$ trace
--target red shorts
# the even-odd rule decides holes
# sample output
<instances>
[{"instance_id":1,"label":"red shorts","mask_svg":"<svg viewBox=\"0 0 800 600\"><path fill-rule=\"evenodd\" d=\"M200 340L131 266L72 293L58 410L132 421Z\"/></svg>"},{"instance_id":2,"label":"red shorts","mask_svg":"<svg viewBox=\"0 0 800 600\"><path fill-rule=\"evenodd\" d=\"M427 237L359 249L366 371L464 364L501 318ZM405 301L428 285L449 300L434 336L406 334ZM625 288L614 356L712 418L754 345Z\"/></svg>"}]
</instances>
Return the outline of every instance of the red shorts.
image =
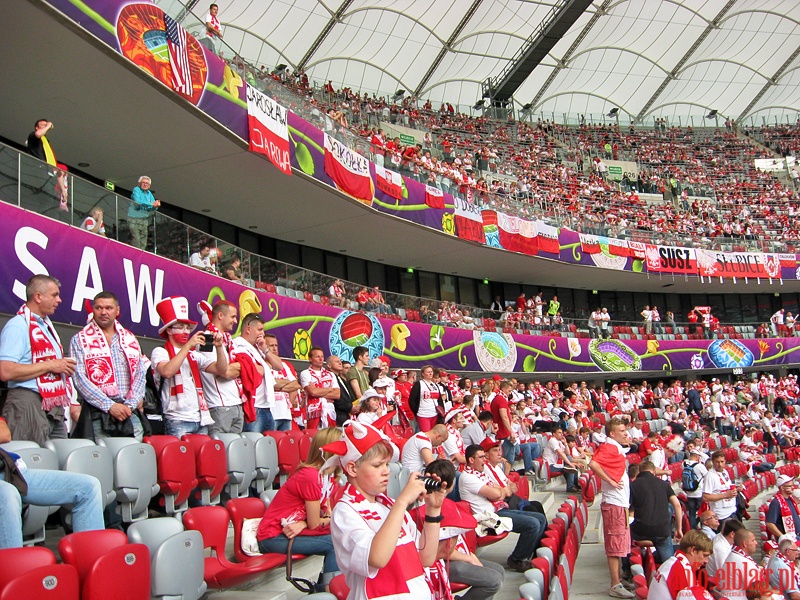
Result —
<instances>
[{"instance_id":1,"label":"red shorts","mask_svg":"<svg viewBox=\"0 0 800 600\"><path fill-rule=\"evenodd\" d=\"M608 556L617 557L625 557L630 554L631 544L630 531L627 520L627 510L619 506L603 503L601 508L605 549Z\"/></svg>"}]
</instances>

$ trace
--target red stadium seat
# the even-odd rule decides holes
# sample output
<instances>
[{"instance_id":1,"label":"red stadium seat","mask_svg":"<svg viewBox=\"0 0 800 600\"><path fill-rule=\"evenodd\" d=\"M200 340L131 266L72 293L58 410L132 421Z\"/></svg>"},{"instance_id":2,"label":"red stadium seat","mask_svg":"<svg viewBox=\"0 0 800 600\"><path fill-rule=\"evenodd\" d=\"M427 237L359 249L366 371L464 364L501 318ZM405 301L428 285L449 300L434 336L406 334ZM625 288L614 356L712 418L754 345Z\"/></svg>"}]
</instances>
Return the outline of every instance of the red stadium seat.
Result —
<instances>
[{"instance_id":1,"label":"red stadium seat","mask_svg":"<svg viewBox=\"0 0 800 600\"><path fill-rule=\"evenodd\" d=\"M60 540L58 545L59 553L64 561L76 569L80 586L82 591L81 596L83 600L100 600L113 597L122 600L148 600L150 596L150 560L148 547L142 544L129 544L127 537L123 532L111 529L106 530L88 531L69 534Z\"/></svg>"},{"instance_id":2,"label":"red stadium seat","mask_svg":"<svg viewBox=\"0 0 800 600\"><path fill-rule=\"evenodd\" d=\"M156 450L158 481L163 498L162 502L168 514L180 512L188 508L188 500L192 492L197 486L195 455L186 443L173 436L162 435L144 437L144 442L152 445Z\"/></svg>"},{"instance_id":3,"label":"red stadium seat","mask_svg":"<svg viewBox=\"0 0 800 600\"><path fill-rule=\"evenodd\" d=\"M218 504L220 500L220 495L229 481L226 450L223 442L213 439L209 436L194 434L183 435L181 439L187 443L194 453L199 493L196 494L202 505Z\"/></svg>"},{"instance_id":4,"label":"red stadium seat","mask_svg":"<svg viewBox=\"0 0 800 600\"><path fill-rule=\"evenodd\" d=\"M226 546L228 527L230 520L228 512L225 508L218 506L208 506L189 509L183 516L184 525L187 529L199 531L203 536L204 547L211 550L211 556L205 557L204 578L209 588L221 589L239 585L258 577L263 573L284 563L286 555L270 553L255 557L250 557L245 561L236 563L226 559Z\"/></svg>"},{"instance_id":5,"label":"red stadium seat","mask_svg":"<svg viewBox=\"0 0 800 600\"><path fill-rule=\"evenodd\" d=\"M52 551L43 547L32 546L30 547L0 549L0 564L2 567L0 570L0 592L4 589L7 584L15 578L22 574L31 570L56 564L56 557Z\"/></svg>"},{"instance_id":6,"label":"red stadium seat","mask_svg":"<svg viewBox=\"0 0 800 600\"><path fill-rule=\"evenodd\" d=\"M70 565L64 564L54 564L45 566L36 567L24 572L14 570L13 575L0 590L0 600L79 600L81 596L78 575L76 569ZM8 569L7 565L3 562L3 568Z\"/></svg>"}]
</instances>

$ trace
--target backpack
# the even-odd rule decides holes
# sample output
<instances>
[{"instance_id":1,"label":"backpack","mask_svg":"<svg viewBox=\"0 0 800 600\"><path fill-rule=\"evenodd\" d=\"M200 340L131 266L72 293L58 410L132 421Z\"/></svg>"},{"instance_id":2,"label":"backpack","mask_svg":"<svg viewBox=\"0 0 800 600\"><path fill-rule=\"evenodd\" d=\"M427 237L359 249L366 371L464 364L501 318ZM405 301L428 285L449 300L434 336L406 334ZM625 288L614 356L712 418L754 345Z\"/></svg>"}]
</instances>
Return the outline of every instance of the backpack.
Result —
<instances>
[{"instance_id":1,"label":"backpack","mask_svg":"<svg viewBox=\"0 0 800 600\"><path fill-rule=\"evenodd\" d=\"M684 491L693 492L699 488L700 480L695 470L695 466L700 463L692 463L686 462L683 467L681 477L681 487Z\"/></svg>"},{"instance_id":2,"label":"backpack","mask_svg":"<svg viewBox=\"0 0 800 600\"><path fill-rule=\"evenodd\" d=\"M151 435L159 435L164 433L163 410L161 399L161 392L166 378L160 378L159 386L155 384L152 367L148 367L146 374L146 380L145 395L143 401L142 412L149 425Z\"/></svg>"}]
</instances>

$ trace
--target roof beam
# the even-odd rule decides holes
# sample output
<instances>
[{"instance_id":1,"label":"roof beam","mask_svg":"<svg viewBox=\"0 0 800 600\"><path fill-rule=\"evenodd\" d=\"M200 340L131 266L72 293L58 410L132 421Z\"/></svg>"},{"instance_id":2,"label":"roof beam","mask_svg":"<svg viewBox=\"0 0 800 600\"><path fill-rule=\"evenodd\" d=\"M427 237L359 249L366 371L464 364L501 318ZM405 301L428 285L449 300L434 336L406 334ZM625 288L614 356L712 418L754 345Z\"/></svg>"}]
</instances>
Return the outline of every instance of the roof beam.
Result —
<instances>
[{"instance_id":1,"label":"roof beam","mask_svg":"<svg viewBox=\"0 0 800 600\"><path fill-rule=\"evenodd\" d=\"M593 0L565 0L559 5L555 5L548 16L547 20L541 23L521 47L502 72L496 77L487 79L483 86L483 97L488 98L494 103L498 102L503 103L507 102L558 42L569 30L591 4Z\"/></svg>"},{"instance_id":2,"label":"roof beam","mask_svg":"<svg viewBox=\"0 0 800 600\"><path fill-rule=\"evenodd\" d=\"M534 98L531 102L532 106L536 107L559 73L567 64L582 42L600 18L606 14L613 0L604 0L603 4L595 12L573 43L565 53L561 59L557 59L558 64L552 71Z\"/></svg>"},{"instance_id":3,"label":"roof beam","mask_svg":"<svg viewBox=\"0 0 800 600\"><path fill-rule=\"evenodd\" d=\"M734 5L737 0L729 0L712 21L708 23L705 29L674 67L662 82L659 87L641 109L636 117L635 121L640 123L651 107L666 88L670 82L677 78L683 67L712 31L718 29L721 21Z\"/></svg>"},{"instance_id":4,"label":"roof beam","mask_svg":"<svg viewBox=\"0 0 800 600\"><path fill-rule=\"evenodd\" d=\"M477 10L483 0L474 0L469 8L465 13L433 61L423 77L418 84L414 92L415 96L419 97L432 76L448 52L452 50L453 45L460 35L463 30Z\"/></svg>"},{"instance_id":5,"label":"roof beam","mask_svg":"<svg viewBox=\"0 0 800 600\"><path fill-rule=\"evenodd\" d=\"M737 121L741 122L743 118L745 118L760 100L771 86L777 85L778 81L792 63L800 54L800 45L795 50L786 60L770 79L766 83L753 99L737 118Z\"/></svg>"},{"instance_id":6,"label":"roof beam","mask_svg":"<svg viewBox=\"0 0 800 600\"><path fill-rule=\"evenodd\" d=\"M343 0L336 12L332 14L331 18L297 65L297 70L303 70L308 62L326 38L335 25L340 22L342 17L354 0Z\"/></svg>"}]
</instances>

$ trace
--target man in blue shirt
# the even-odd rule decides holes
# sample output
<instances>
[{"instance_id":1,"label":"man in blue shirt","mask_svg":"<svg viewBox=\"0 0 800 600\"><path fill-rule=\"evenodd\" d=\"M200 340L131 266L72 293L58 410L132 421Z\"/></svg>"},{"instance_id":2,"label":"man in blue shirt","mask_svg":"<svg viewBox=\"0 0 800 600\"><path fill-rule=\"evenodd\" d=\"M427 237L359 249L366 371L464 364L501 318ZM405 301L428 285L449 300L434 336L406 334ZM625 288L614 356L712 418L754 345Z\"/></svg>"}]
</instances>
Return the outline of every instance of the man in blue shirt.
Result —
<instances>
[{"instance_id":1,"label":"man in blue shirt","mask_svg":"<svg viewBox=\"0 0 800 600\"><path fill-rule=\"evenodd\" d=\"M14 439L34 441L42 447L47 439L67 437L64 419L64 409L75 395L70 377L75 373L75 360L64 355L58 335L49 318L60 304L60 284L57 279L46 275L33 275L26 285L26 301L15 316L7 322L0 335L0 379L8 382L9 390L3 410L3 416L7 421Z\"/></svg>"},{"instance_id":2,"label":"man in blue shirt","mask_svg":"<svg viewBox=\"0 0 800 600\"><path fill-rule=\"evenodd\" d=\"M161 204L160 200L155 199L154 194L150 191L151 179L147 176L141 176L138 181L138 186L133 189L132 196L133 201L130 205L128 211L128 221L131 237L131 245L142 250L146 249L148 238L148 229L152 215L157 211Z\"/></svg>"}]
</instances>

